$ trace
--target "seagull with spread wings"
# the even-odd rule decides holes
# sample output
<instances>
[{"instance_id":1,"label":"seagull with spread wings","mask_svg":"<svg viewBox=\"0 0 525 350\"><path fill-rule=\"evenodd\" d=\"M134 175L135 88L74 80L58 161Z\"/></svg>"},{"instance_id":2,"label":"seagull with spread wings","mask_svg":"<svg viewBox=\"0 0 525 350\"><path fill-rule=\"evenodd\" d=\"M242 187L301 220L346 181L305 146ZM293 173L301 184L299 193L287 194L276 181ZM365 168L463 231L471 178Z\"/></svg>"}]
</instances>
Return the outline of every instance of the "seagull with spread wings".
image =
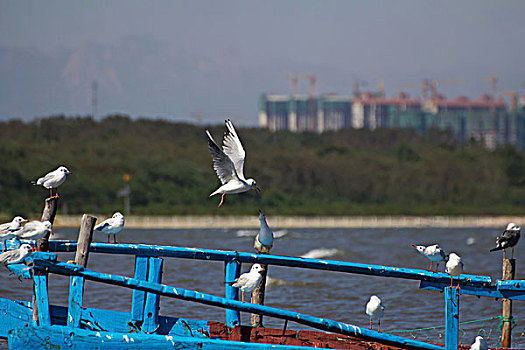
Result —
<instances>
[{"instance_id":1,"label":"seagull with spread wings","mask_svg":"<svg viewBox=\"0 0 525 350\"><path fill-rule=\"evenodd\" d=\"M227 130L224 135L222 151L215 141L208 130L206 130L209 148L213 161L213 167L222 184L217 190L210 194L210 197L218 194L222 194L219 209L224 202L224 198L226 194L230 194L241 193L253 189L257 192L259 191L255 180L251 178L247 179L244 176L243 170L246 153L237 134L231 121L229 119L225 122Z\"/></svg>"}]
</instances>

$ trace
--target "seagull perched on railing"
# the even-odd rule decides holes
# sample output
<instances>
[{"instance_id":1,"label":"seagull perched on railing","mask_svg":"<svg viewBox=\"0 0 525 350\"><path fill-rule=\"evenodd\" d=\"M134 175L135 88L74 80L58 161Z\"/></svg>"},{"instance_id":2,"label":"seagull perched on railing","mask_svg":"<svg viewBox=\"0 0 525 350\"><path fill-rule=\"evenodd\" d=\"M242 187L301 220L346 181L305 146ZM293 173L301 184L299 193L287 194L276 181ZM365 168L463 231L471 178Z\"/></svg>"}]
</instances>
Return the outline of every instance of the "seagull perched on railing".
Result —
<instances>
[{"instance_id":1,"label":"seagull perched on railing","mask_svg":"<svg viewBox=\"0 0 525 350\"><path fill-rule=\"evenodd\" d=\"M380 331L380 320L383 315L383 314L385 307L382 303L382 301L378 296L374 295L372 295L366 306L365 310L370 319L370 329L372 329L373 322L377 321L378 323L378 331Z\"/></svg>"},{"instance_id":2,"label":"seagull perched on railing","mask_svg":"<svg viewBox=\"0 0 525 350\"><path fill-rule=\"evenodd\" d=\"M59 186L66 180L66 176L71 173L66 167L60 166L59 168L34 181L30 182L34 185L41 185L45 188L50 190L50 198L59 198L58 192L53 196L53 188L57 188Z\"/></svg>"},{"instance_id":3,"label":"seagull perched on railing","mask_svg":"<svg viewBox=\"0 0 525 350\"><path fill-rule=\"evenodd\" d=\"M112 217L107 219L94 227L94 230L100 231L104 233L108 234L108 243L110 243L110 235L113 234L114 236L114 243L118 243L116 240L116 234L121 231L124 225L125 221L124 216L119 212L115 212Z\"/></svg>"},{"instance_id":4,"label":"seagull perched on railing","mask_svg":"<svg viewBox=\"0 0 525 350\"><path fill-rule=\"evenodd\" d=\"M22 225L20 224L27 222L27 220L20 216L15 216L11 222L5 223L0 225L0 240L2 243L2 251L6 250L5 249L5 242L10 239L16 237L16 233L22 229Z\"/></svg>"},{"instance_id":5,"label":"seagull perched on railing","mask_svg":"<svg viewBox=\"0 0 525 350\"><path fill-rule=\"evenodd\" d=\"M35 220L28 223L19 231L17 231L17 237L20 239L35 240L35 247L37 241L47 235L48 233L53 234L53 229L52 225L50 221L41 221Z\"/></svg>"},{"instance_id":6,"label":"seagull perched on railing","mask_svg":"<svg viewBox=\"0 0 525 350\"><path fill-rule=\"evenodd\" d=\"M441 261L445 261L446 259L446 255L442 248L437 244L436 244L425 247L425 246L420 245L412 245L413 247L417 249L419 253L420 253L430 260L430 271L432 271L432 268L433 262L436 262L436 273L438 269L440 260Z\"/></svg>"},{"instance_id":7,"label":"seagull perched on railing","mask_svg":"<svg viewBox=\"0 0 525 350\"><path fill-rule=\"evenodd\" d=\"M22 244L18 249L7 251L1 254L0 255L0 264L4 265L5 266L22 262L27 256L31 255L32 251L31 245L27 244Z\"/></svg>"},{"instance_id":8,"label":"seagull perched on railing","mask_svg":"<svg viewBox=\"0 0 525 350\"><path fill-rule=\"evenodd\" d=\"M485 339L481 336L476 336L474 343L471 345L470 350L488 350L488 345Z\"/></svg>"},{"instance_id":9,"label":"seagull perched on railing","mask_svg":"<svg viewBox=\"0 0 525 350\"><path fill-rule=\"evenodd\" d=\"M259 264L255 264L251 267L250 271L239 276L232 284L232 286L240 289L242 294L242 300L244 303L244 292L250 293L257 288L260 283L262 279L261 271L264 271L263 267Z\"/></svg>"},{"instance_id":10,"label":"seagull perched on railing","mask_svg":"<svg viewBox=\"0 0 525 350\"><path fill-rule=\"evenodd\" d=\"M505 258L506 248L512 248L511 259L513 258L513 253L514 247L518 242L520 238L520 230L521 232L520 226L514 223L509 223L506 228L496 239L496 247L490 250L491 252L503 249L504 253L504 260Z\"/></svg>"},{"instance_id":11,"label":"seagull perched on railing","mask_svg":"<svg viewBox=\"0 0 525 350\"><path fill-rule=\"evenodd\" d=\"M269 253L273 245L274 236L272 231L267 224L265 215L259 209L260 230L258 234L256 235L254 243L254 248L260 253Z\"/></svg>"},{"instance_id":12,"label":"seagull perched on railing","mask_svg":"<svg viewBox=\"0 0 525 350\"><path fill-rule=\"evenodd\" d=\"M462 272L464 266L461 257L459 256L455 253L450 253L448 257L448 260L446 264L446 272L450 274L451 276L451 288L453 284L453 276L458 276L458 284L457 288L459 289L459 276Z\"/></svg>"},{"instance_id":13,"label":"seagull perched on railing","mask_svg":"<svg viewBox=\"0 0 525 350\"><path fill-rule=\"evenodd\" d=\"M218 194L222 194L219 208L223 205L225 194L230 194L241 193L253 189L257 192L259 191L255 180L251 178L245 180L243 169L246 155L244 149L231 121L228 118L226 125L227 130L224 135L223 142L223 149L221 150L207 129L206 131L209 148L213 161L213 167L222 184L217 190L210 194L210 197Z\"/></svg>"}]
</instances>

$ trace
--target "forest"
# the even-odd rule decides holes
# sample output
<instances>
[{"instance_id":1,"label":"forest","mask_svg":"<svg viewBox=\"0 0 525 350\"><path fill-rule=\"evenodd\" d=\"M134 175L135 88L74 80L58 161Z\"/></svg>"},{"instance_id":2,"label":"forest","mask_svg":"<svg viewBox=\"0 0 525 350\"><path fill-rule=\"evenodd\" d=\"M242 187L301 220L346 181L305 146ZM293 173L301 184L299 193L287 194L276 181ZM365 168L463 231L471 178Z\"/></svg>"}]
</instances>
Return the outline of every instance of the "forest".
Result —
<instances>
[{"instance_id":1,"label":"forest","mask_svg":"<svg viewBox=\"0 0 525 350\"><path fill-rule=\"evenodd\" d=\"M218 143L222 144L223 124L205 126L162 120L136 119L123 115L111 115L97 122L89 117L54 116L27 122L12 120L0 122L0 216L9 218L15 215L31 216L40 211L50 191L31 185L31 181L64 164L72 173L58 189L62 214L109 213L123 209L123 200L117 194L126 185L123 174L129 174L131 213L137 215L225 215L254 214L259 208L271 215L520 215L525 210L525 153L510 146L490 151L474 140L460 145L449 132L432 130L422 135L410 130L392 129L360 130L348 129L320 134L308 133L272 132L256 128L236 128L246 150L245 176L255 178L262 191L226 196L224 205L218 209L219 196L209 198L209 194L219 187L220 183L213 169L204 129L209 129Z\"/></svg>"}]
</instances>

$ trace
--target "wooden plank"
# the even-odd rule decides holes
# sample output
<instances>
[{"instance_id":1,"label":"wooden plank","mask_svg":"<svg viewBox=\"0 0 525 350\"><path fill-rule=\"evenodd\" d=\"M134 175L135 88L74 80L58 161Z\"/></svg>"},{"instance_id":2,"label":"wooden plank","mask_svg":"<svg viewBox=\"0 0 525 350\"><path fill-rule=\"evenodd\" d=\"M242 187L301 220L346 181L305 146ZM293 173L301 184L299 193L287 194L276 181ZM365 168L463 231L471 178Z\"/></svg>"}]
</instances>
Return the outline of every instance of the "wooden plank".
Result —
<instances>
[{"instance_id":1,"label":"wooden plank","mask_svg":"<svg viewBox=\"0 0 525 350\"><path fill-rule=\"evenodd\" d=\"M239 301L239 296L238 289L231 285L234 280L240 276L241 265L238 261L234 259L225 263L225 298L230 300L234 300ZM226 324L230 327L234 327L240 325L240 312L237 310L225 309L225 314Z\"/></svg>"},{"instance_id":2,"label":"wooden plank","mask_svg":"<svg viewBox=\"0 0 525 350\"><path fill-rule=\"evenodd\" d=\"M134 324L138 321L142 322L143 321L145 301L145 292L138 290L133 290L131 312L131 319ZM137 256L135 260L135 269L134 278L138 280L147 281L148 264L148 258L146 257Z\"/></svg>"},{"instance_id":3,"label":"wooden plank","mask_svg":"<svg viewBox=\"0 0 525 350\"><path fill-rule=\"evenodd\" d=\"M146 300L144 310L144 322L142 326L142 331L146 333L153 333L157 331L159 327L159 318L158 320L159 311L160 295L153 293L146 293ZM160 284L162 279L162 273L163 259L157 258L148 258L148 282L156 284Z\"/></svg>"},{"instance_id":4,"label":"wooden plank","mask_svg":"<svg viewBox=\"0 0 525 350\"><path fill-rule=\"evenodd\" d=\"M252 292L251 302L255 304L264 305L265 289L268 270L268 265L262 264L263 271L261 273L262 278L260 283L258 287ZM263 327L263 319L262 315L256 314L251 314L251 323L252 327Z\"/></svg>"},{"instance_id":5,"label":"wooden plank","mask_svg":"<svg viewBox=\"0 0 525 350\"><path fill-rule=\"evenodd\" d=\"M45 200L45 204L42 216L41 221L50 221L53 225L56 214L58 206L58 198L48 198ZM37 249L38 251L45 252L49 251L49 241L50 231L43 238L38 239Z\"/></svg>"},{"instance_id":6,"label":"wooden plank","mask_svg":"<svg viewBox=\"0 0 525 350\"><path fill-rule=\"evenodd\" d=\"M97 218L86 214L84 214L81 221L81 225L77 241L77 246L75 260L76 264L87 268L88 259L89 255L89 247L92 241L93 231Z\"/></svg>"},{"instance_id":7,"label":"wooden plank","mask_svg":"<svg viewBox=\"0 0 525 350\"><path fill-rule=\"evenodd\" d=\"M455 287L447 287L444 294L445 302L445 350L458 350L459 328L459 290Z\"/></svg>"},{"instance_id":8,"label":"wooden plank","mask_svg":"<svg viewBox=\"0 0 525 350\"><path fill-rule=\"evenodd\" d=\"M208 305L228 308L245 312L256 313L282 319L286 319L315 328L336 333L351 335L381 342L385 341L398 346L418 347L423 349L442 350L440 346L394 335L379 332L340 322L267 306L241 302L177 287L163 285L147 281L141 281L128 277L111 274L100 273L75 265L59 262L53 263L44 260L35 262L36 268L47 268L50 272L65 275L76 275L83 276L87 279L133 289L137 289L173 298L195 302Z\"/></svg>"},{"instance_id":9,"label":"wooden plank","mask_svg":"<svg viewBox=\"0 0 525 350\"><path fill-rule=\"evenodd\" d=\"M26 327L13 329L9 334L8 340L10 348L17 349L38 349L42 348L79 349L93 348L100 349L119 349L134 350L152 348L159 350L187 349L224 350L246 349L261 350L277 349L288 350L311 350L311 347L277 345L275 344L247 343L217 339L186 337L171 335L152 335L137 333L96 332L82 329L73 329L62 326L45 326L41 327Z\"/></svg>"},{"instance_id":10,"label":"wooden plank","mask_svg":"<svg viewBox=\"0 0 525 350\"><path fill-rule=\"evenodd\" d=\"M212 250L210 249L132 244L110 244L97 242L92 244L90 248L91 252L146 256L170 257L228 262L235 259L242 263L257 263L281 266L296 267L378 276L409 279L423 281L450 283L450 275L442 272L433 272L425 270L350 262L294 257L249 253L233 251ZM491 277L487 276L460 274L459 281L461 286L491 286ZM75 242L67 241L52 241L52 251L65 252L74 250Z\"/></svg>"},{"instance_id":11,"label":"wooden plank","mask_svg":"<svg viewBox=\"0 0 525 350\"><path fill-rule=\"evenodd\" d=\"M69 299L67 321L67 326L76 328L80 327L80 322L82 314L83 297L84 285L84 278L80 276L71 276L70 278Z\"/></svg>"},{"instance_id":12,"label":"wooden plank","mask_svg":"<svg viewBox=\"0 0 525 350\"><path fill-rule=\"evenodd\" d=\"M0 313L2 322L0 322L0 337L4 338L8 336L8 333L11 329L19 327L23 327L29 324L31 325L33 312L32 311L32 307L29 302L19 302L3 298L0 298Z\"/></svg>"},{"instance_id":13,"label":"wooden plank","mask_svg":"<svg viewBox=\"0 0 525 350\"><path fill-rule=\"evenodd\" d=\"M48 284L48 279L47 272L43 274L35 274L33 278L34 282L34 298L36 301L38 320L38 325L51 325L51 321L49 305Z\"/></svg>"},{"instance_id":14,"label":"wooden plank","mask_svg":"<svg viewBox=\"0 0 525 350\"><path fill-rule=\"evenodd\" d=\"M502 333L501 344L503 348L507 348L511 347L512 317L512 300L506 298L502 300L502 322L503 324L502 329ZM504 259L502 269L502 280L514 280L515 274L515 259Z\"/></svg>"}]
</instances>

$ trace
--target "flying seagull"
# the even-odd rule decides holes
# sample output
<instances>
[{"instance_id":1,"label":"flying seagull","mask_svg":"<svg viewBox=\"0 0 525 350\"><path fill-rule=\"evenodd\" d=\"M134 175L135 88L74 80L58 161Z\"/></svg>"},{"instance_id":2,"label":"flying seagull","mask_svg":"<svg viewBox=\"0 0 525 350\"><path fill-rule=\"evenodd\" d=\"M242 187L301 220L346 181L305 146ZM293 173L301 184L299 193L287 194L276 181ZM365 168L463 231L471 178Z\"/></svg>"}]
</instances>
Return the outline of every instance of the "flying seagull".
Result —
<instances>
[{"instance_id":1,"label":"flying seagull","mask_svg":"<svg viewBox=\"0 0 525 350\"><path fill-rule=\"evenodd\" d=\"M116 234L121 231L123 227L125 222L124 217L120 212L115 212L112 217L107 219L93 228L96 230L108 234L108 243L110 243L110 235L113 234L114 236L114 243L118 243L116 240Z\"/></svg>"},{"instance_id":2,"label":"flying seagull","mask_svg":"<svg viewBox=\"0 0 525 350\"><path fill-rule=\"evenodd\" d=\"M251 178L247 179L244 176L243 170L245 159L245 151L231 121L229 119L225 122L227 130L224 135L223 142L223 149L221 150L207 129L206 132L208 139L208 145L213 161L213 167L222 184L217 190L210 194L210 197L218 194L222 194L219 208L223 205L225 194L230 194L241 193L253 189L257 192L259 191L255 180Z\"/></svg>"},{"instance_id":3,"label":"flying seagull","mask_svg":"<svg viewBox=\"0 0 525 350\"><path fill-rule=\"evenodd\" d=\"M254 243L254 248L260 253L269 253L273 245L274 236L272 231L267 224L265 215L259 209L260 230L258 234L256 235Z\"/></svg>"},{"instance_id":4,"label":"flying seagull","mask_svg":"<svg viewBox=\"0 0 525 350\"><path fill-rule=\"evenodd\" d=\"M370 329L372 329L373 320L378 322L378 331L380 331L380 320L383 315L383 312L385 308L383 304L382 305L382 301L378 296L374 295L373 294L370 298L370 299L366 305L366 314L369 316L370 320Z\"/></svg>"},{"instance_id":5,"label":"flying seagull","mask_svg":"<svg viewBox=\"0 0 525 350\"><path fill-rule=\"evenodd\" d=\"M436 273L438 269L440 260L441 261L445 261L446 259L446 255L442 248L437 244L436 244L425 247L425 246L420 245L412 245L416 250L430 260L430 271L432 271L432 268L433 262L436 262Z\"/></svg>"},{"instance_id":6,"label":"flying seagull","mask_svg":"<svg viewBox=\"0 0 525 350\"><path fill-rule=\"evenodd\" d=\"M55 189L63 183L66 179L66 175L71 174L71 173L65 166L61 166L55 170L36 180L31 182L34 185L41 185L45 188L50 190L50 198L59 198L58 192L53 196L53 187Z\"/></svg>"},{"instance_id":7,"label":"flying seagull","mask_svg":"<svg viewBox=\"0 0 525 350\"><path fill-rule=\"evenodd\" d=\"M509 223L506 228L496 239L496 247L490 250L490 252L504 249L504 260L505 258L506 249L512 247L511 260L513 257L513 253L514 247L518 242L520 238L520 226L514 223Z\"/></svg>"},{"instance_id":8,"label":"flying seagull","mask_svg":"<svg viewBox=\"0 0 525 350\"><path fill-rule=\"evenodd\" d=\"M244 302L244 292L250 293L257 288L260 283L262 279L261 272L265 269L259 264L255 264L251 267L250 271L241 275L233 282L232 286L240 289L242 293L242 301Z\"/></svg>"}]
</instances>

